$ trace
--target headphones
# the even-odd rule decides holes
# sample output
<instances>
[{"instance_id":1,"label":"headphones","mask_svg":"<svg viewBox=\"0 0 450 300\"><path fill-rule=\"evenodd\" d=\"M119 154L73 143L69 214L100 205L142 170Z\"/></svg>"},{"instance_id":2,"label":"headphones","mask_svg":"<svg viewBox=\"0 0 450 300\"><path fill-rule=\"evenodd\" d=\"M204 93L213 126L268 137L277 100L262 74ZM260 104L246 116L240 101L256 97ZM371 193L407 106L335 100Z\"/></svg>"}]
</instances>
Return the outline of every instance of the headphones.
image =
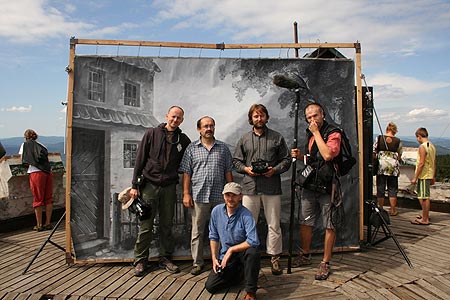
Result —
<instances>
[{"instance_id":1,"label":"headphones","mask_svg":"<svg viewBox=\"0 0 450 300\"><path fill-rule=\"evenodd\" d=\"M309 103L305 106L304 111L304 115L305 121L307 121L306 114L306 109L311 106L314 105L320 108L320 109L323 114L323 115L325 119L326 114L321 104L320 104L316 102L313 102Z\"/></svg>"}]
</instances>

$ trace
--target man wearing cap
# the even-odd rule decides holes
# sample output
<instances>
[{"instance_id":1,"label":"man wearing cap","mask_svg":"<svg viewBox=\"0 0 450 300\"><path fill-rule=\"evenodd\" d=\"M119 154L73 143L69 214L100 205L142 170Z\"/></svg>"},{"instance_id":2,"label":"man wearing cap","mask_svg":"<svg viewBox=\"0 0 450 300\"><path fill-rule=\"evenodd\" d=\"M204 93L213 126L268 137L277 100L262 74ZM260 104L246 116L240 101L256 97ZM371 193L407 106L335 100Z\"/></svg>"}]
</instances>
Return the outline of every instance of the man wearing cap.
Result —
<instances>
[{"instance_id":1,"label":"man wearing cap","mask_svg":"<svg viewBox=\"0 0 450 300\"><path fill-rule=\"evenodd\" d=\"M191 270L191 275L199 275L202 271L204 266L203 253L203 239L205 228L210 217L210 213L212 208L223 201L222 191L225 183L233 181L232 170L232 158L231 153L226 144L214 138L215 127L215 122L212 117L206 116L201 118L197 122L197 130L200 134L200 138L189 145L184 153L180 168L180 173L183 173L183 203L186 208L191 208L192 221L191 244L191 252L193 260L193 266Z\"/></svg>"},{"instance_id":2,"label":"man wearing cap","mask_svg":"<svg viewBox=\"0 0 450 300\"><path fill-rule=\"evenodd\" d=\"M245 287L247 293L244 299L256 299L257 282L260 268L260 256L257 250L259 245L259 241L256 229L255 221L250 211L241 204L242 198L242 187L237 183L231 182L226 184L222 192L225 204L215 206L211 213L211 217L209 225L209 234L212 262L212 269L205 284L206 289L213 294L222 289L234 284L239 284L242 271L244 275Z\"/></svg>"},{"instance_id":3,"label":"man wearing cap","mask_svg":"<svg viewBox=\"0 0 450 300\"><path fill-rule=\"evenodd\" d=\"M185 150L190 143L190 139L183 133L179 127L184 118L184 110L178 106L171 106L166 115L167 123L163 123L156 127L147 129L138 147L132 182L132 188L129 193L131 198L135 199L138 195L138 185L141 199L152 207L152 212L149 218L139 220L139 229L134 251L135 276L144 276L148 261L150 245L153 238L153 225L156 214L159 213L159 256L159 268L165 269L171 273L179 273L179 268L170 260L174 247L174 241L172 233L175 203L177 198L176 193L176 185L179 179L178 169ZM139 179L143 175L143 182L139 187Z\"/></svg>"}]
</instances>

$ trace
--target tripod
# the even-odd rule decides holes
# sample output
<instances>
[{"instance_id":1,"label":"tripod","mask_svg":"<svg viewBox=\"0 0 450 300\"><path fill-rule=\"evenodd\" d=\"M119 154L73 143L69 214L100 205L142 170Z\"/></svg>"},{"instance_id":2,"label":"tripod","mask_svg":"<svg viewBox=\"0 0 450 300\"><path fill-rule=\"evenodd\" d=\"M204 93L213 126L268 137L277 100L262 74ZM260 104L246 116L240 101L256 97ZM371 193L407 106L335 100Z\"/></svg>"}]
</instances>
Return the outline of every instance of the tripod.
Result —
<instances>
[{"instance_id":1,"label":"tripod","mask_svg":"<svg viewBox=\"0 0 450 300\"><path fill-rule=\"evenodd\" d=\"M409 259L407 255L398 241L395 235L389 226L388 221L380 210L377 203L374 201L366 201L366 204L370 206L367 228L367 243L373 246L386 240L392 238L399 250L405 260L410 268L413 268L412 262ZM380 230L381 228L385 236L375 241L377 235ZM376 214L377 220L372 214ZM374 226L374 230L372 234L372 226Z\"/></svg>"},{"instance_id":2,"label":"tripod","mask_svg":"<svg viewBox=\"0 0 450 300\"><path fill-rule=\"evenodd\" d=\"M58 228L61 223L65 218L66 214L66 212L64 212L64 213L61 217L57 223L54 227L52 231L36 253L32 259L22 273L23 276L26 273L45 246L48 243L50 243L61 250L65 252L67 250L52 241L51 242L51 238L55 232ZM73 257L74 256L71 252L71 256Z\"/></svg>"}]
</instances>

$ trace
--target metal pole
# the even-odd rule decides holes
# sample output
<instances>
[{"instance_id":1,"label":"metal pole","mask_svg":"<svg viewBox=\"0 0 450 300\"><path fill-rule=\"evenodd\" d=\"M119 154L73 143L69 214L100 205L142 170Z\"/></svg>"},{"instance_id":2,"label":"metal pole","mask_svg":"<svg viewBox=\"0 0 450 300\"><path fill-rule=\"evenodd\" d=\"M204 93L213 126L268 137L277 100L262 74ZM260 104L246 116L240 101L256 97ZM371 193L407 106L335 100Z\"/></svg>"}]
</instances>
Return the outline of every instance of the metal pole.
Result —
<instances>
[{"instance_id":1,"label":"metal pole","mask_svg":"<svg viewBox=\"0 0 450 300\"><path fill-rule=\"evenodd\" d=\"M288 265L287 274L291 274L292 257L293 243L294 217L296 192L296 158L292 158L292 165L291 188L291 202L290 215L289 232L288 249L289 247ZM298 128L298 120L299 110L300 96L299 89L295 90L296 98L294 116L294 129L293 148L295 149L297 148Z\"/></svg>"},{"instance_id":2,"label":"metal pole","mask_svg":"<svg viewBox=\"0 0 450 300\"><path fill-rule=\"evenodd\" d=\"M294 41L297 45L298 43L298 35L297 22L294 22ZM295 48L295 57L298 58L299 56L299 48Z\"/></svg>"}]
</instances>

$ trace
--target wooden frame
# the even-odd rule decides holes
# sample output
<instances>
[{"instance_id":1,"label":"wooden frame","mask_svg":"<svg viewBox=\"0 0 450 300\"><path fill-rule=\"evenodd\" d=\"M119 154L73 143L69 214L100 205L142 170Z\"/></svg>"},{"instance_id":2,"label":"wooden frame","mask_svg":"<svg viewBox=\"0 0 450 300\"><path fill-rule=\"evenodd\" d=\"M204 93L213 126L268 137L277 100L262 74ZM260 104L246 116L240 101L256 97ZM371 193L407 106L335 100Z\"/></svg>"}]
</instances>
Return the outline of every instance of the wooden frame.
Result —
<instances>
[{"instance_id":1,"label":"wooden frame","mask_svg":"<svg viewBox=\"0 0 450 300\"><path fill-rule=\"evenodd\" d=\"M66 262L71 265L75 261L71 255L72 249L70 221L71 219L71 198L70 194L71 190L72 163L71 159L72 153L72 121L73 112L74 64L76 45L128 46L149 47L182 48L192 48L224 50L227 49L288 49L292 48L296 50L303 48L354 48L356 53L356 69L355 69L357 93L356 103L357 107L357 124L359 168L359 182L360 232L359 230L360 241L363 240L364 191L363 185L365 177L363 170L363 118L361 66L361 46L359 42L353 43L275 43L253 44L227 44L223 43L215 44L194 43L172 42L144 41L118 40L104 40L82 39L70 38L70 47L69 64L66 70L69 76L68 87L67 112L66 175ZM106 259L101 261L108 262Z\"/></svg>"}]
</instances>

